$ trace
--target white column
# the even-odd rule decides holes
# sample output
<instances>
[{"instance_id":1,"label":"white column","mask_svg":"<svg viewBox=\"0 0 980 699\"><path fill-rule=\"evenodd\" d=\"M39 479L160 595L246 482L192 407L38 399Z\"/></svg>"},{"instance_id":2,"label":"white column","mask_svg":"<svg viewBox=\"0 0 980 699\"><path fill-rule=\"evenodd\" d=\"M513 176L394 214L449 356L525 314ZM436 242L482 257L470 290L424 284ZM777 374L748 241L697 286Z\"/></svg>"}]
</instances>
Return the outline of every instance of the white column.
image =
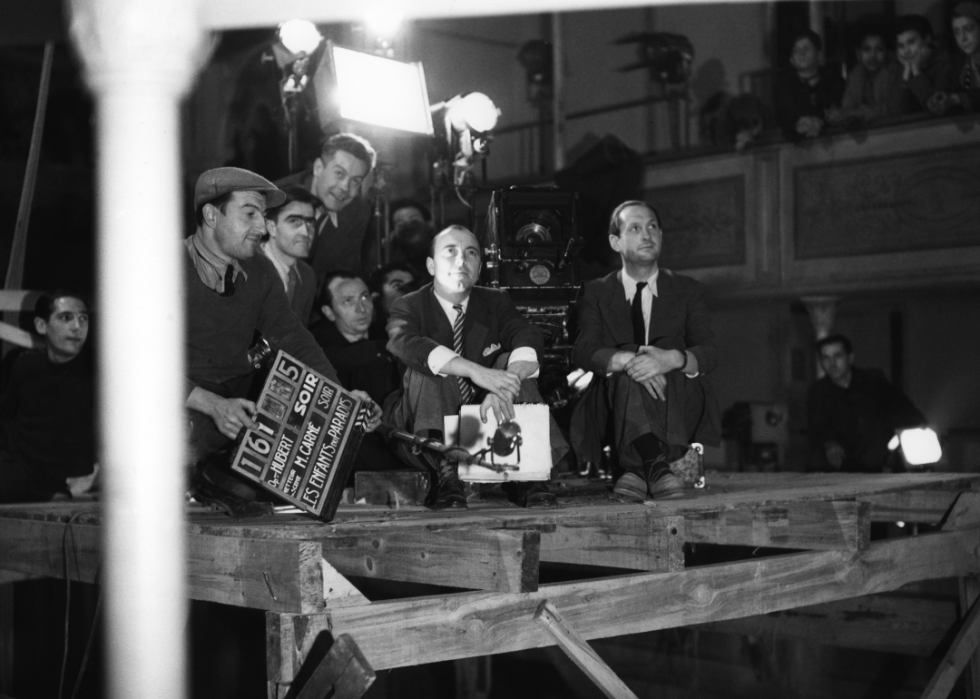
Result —
<instances>
[{"instance_id":1,"label":"white column","mask_svg":"<svg viewBox=\"0 0 980 699\"><path fill-rule=\"evenodd\" d=\"M98 321L103 483L103 583L105 587L109 692L113 698L172 699L185 696L185 645L186 611L183 507L185 423L182 410L184 366L183 281L181 261L182 215L179 151L179 100L190 85L203 53L196 0L70 0L71 34L85 65L87 80L97 99L98 187Z\"/></svg>"}]
</instances>

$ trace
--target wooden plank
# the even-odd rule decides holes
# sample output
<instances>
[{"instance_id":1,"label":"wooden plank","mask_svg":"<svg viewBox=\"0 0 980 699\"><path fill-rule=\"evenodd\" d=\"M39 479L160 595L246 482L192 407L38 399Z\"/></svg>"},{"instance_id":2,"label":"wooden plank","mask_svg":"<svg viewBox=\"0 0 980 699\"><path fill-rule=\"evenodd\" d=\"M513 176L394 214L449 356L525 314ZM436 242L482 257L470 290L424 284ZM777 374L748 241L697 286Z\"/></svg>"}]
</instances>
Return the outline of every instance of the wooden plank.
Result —
<instances>
[{"instance_id":1,"label":"wooden plank","mask_svg":"<svg viewBox=\"0 0 980 699\"><path fill-rule=\"evenodd\" d=\"M305 617L302 632L293 634L279 655L304 654L316 633L328 627L353 635L375 670L551 645L553 641L532 619L541 600L548 599L563 612L566 619L588 639L641 632L761 614L853 597L895 590L914 581L980 574L980 559L975 555L980 542L980 529L970 529L874 542L863 552L826 551L798 553L688 569L682 572L633 574L595 580L542 586L537 592L521 594L474 592L448 596L373 603L367 606L348 607Z\"/></svg>"},{"instance_id":2,"label":"wooden plank","mask_svg":"<svg viewBox=\"0 0 980 699\"><path fill-rule=\"evenodd\" d=\"M923 699L946 699L960 675L980 647L980 603L975 603L971 609L950 648L945 655L939 667L928 684L923 694Z\"/></svg>"},{"instance_id":3,"label":"wooden plank","mask_svg":"<svg viewBox=\"0 0 980 699\"><path fill-rule=\"evenodd\" d=\"M469 589L493 590L507 592L525 592L537 589L540 540L539 531L491 529L437 530L416 529L412 531L402 530L380 530L355 532L350 535L321 539L323 555L341 574L381 579L424 583Z\"/></svg>"},{"instance_id":4,"label":"wooden plank","mask_svg":"<svg viewBox=\"0 0 980 699\"><path fill-rule=\"evenodd\" d=\"M192 598L251 608L308 613L323 611L326 606L322 549L318 542L231 538L191 533L187 539L188 595ZM0 517L0 559L6 569L35 576L62 578L67 574L73 581L96 583L101 556L100 528L92 524L71 523L70 527L63 522ZM364 597L339 577L326 586L331 606L368 603Z\"/></svg>"},{"instance_id":5,"label":"wooden plank","mask_svg":"<svg viewBox=\"0 0 980 699\"><path fill-rule=\"evenodd\" d=\"M341 634L333 643L328 651L296 694L296 699L321 699L328 696L338 699L357 699L363 695L375 680L375 674L352 638L346 634Z\"/></svg>"},{"instance_id":6,"label":"wooden plank","mask_svg":"<svg viewBox=\"0 0 980 699\"><path fill-rule=\"evenodd\" d=\"M911 522L929 524L939 524L943 519L958 496L960 491L942 490L924 490L915 489L909 490L862 496L862 500L872 504L871 521L880 522Z\"/></svg>"},{"instance_id":7,"label":"wooden plank","mask_svg":"<svg viewBox=\"0 0 980 699\"><path fill-rule=\"evenodd\" d=\"M789 638L831 646L930 658L957 619L957 609L954 600L934 599L901 594L866 596L786 610L769 614L698 625L694 628L707 632Z\"/></svg>"},{"instance_id":8,"label":"wooden plank","mask_svg":"<svg viewBox=\"0 0 980 699\"><path fill-rule=\"evenodd\" d=\"M684 570L685 520L681 517L662 517L652 510L639 510L636 516L597 517L561 520L550 533L542 533L540 561L662 572Z\"/></svg>"},{"instance_id":9,"label":"wooden plank","mask_svg":"<svg viewBox=\"0 0 980 699\"><path fill-rule=\"evenodd\" d=\"M588 644L562 617L552 604L546 600L539 605L534 617L552 636L558 645L568 656L600 689L608 699L639 699Z\"/></svg>"},{"instance_id":10,"label":"wooden plank","mask_svg":"<svg viewBox=\"0 0 980 699\"><path fill-rule=\"evenodd\" d=\"M947 531L980 526L980 492L965 492L958 495L942 525L943 530Z\"/></svg>"},{"instance_id":11,"label":"wooden plank","mask_svg":"<svg viewBox=\"0 0 980 699\"><path fill-rule=\"evenodd\" d=\"M980 577L974 576L965 576L958 579L960 610L960 615L965 617L967 613L977 602L980 597ZM975 652L968 669L968 675L965 679L966 699L980 699L980 656Z\"/></svg>"},{"instance_id":12,"label":"wooden plank","mask_svg":"<svg viewBox=\"0 0 980 699\"><path fill-rule=\"evenodd\" d=\"M811 502L795 502L689 513L685 514L685 532L688 542L704 543L816 550L865 550L870 540L870 503L850 501L815 501Z\"/></svg>"}]
</instances>

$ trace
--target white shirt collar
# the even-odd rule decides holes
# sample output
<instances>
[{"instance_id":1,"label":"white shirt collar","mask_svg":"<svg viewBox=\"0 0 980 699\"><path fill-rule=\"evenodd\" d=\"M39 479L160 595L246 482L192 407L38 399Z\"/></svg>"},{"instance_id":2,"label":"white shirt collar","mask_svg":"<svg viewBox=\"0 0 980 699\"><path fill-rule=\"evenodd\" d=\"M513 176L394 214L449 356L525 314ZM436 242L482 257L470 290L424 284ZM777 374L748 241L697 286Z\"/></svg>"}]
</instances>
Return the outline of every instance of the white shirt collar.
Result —
<instances>
[{"instance_id":1,"label":"white shirt collar","mask_svg":"<svg viewBox=\"0 0 980 699\"><path fill-rule=\"evenodd\" d=\"M456 319L457 313L454 308L454 304L450 301L445 300L433 291L434 296L445 313L451 325L453 325ZM464 314L467 312L470 297L469 295L457 305L462 305Z\"/></svg>"},{"instance_id":2,"label":"white shirt collar","mask_svg":"<svg viewBox=\"0 0 980 699\"><path fill-rule=\"evenodd\" d=\"M632 303L632 299L636 292L637 283L640 281L646 281L649 288L653 296L658 296L658 288L657 283L660 269L658 268L648 279L635 280L626 273L625 269L621 270L621 280L624 287L627 302Z\"/></svg>"}]
</instances>

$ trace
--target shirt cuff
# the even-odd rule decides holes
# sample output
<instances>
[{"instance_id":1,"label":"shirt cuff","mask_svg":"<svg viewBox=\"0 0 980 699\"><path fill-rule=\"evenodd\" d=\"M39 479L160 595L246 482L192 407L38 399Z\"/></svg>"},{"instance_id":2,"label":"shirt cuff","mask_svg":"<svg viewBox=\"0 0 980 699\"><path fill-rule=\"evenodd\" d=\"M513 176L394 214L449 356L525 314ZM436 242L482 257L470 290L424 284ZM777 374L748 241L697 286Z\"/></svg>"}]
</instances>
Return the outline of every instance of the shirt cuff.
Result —
<instances>
[{"instance_id":1,"label":"shirt cuff","mask_svg":"<svg viewBox=\"0 0 980 699\"><path fill-rule=\"evenodd\" d=\"M540 374L540 364L535 350L531 347L520 347L513 350L512 351L508 360L508 367L513 363L517 361L524 361L538 363L539 367L532 375L526 378L538 378Z\"/></svg>"},{"instance_id":2,"label":"shirt cuff","mask_svg":"<svg viewBox=\"0 0 980 699\"><path fill-rule=\"evenodd\" d=\"M445 367L445 365L453 359L459 356L457 353L447 347L440 345L433 349L428 356L427 361L428 367L433 374L439 376L447 376L447 374L443 374L441 370Z\"/></svg>"}]
</instances>

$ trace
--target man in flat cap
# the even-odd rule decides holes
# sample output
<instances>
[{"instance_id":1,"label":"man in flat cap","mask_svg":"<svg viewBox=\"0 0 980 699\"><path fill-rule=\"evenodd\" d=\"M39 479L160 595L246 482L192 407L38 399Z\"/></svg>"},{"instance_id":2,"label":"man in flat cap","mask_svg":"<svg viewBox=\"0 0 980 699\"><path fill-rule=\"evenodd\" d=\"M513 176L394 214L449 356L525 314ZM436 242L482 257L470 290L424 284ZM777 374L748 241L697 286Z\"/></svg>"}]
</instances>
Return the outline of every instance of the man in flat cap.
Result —
<instances>
[{"instance_id":1,"label":"man in flat cap","mask_svg":"<svg viewBox=\"0 0 980 699\"><path fill-rule=\"evenodd\" d=\"M247 397L253 381L253 367L247 355L257 332L274 350L281 349L331 380L338 381L334 368L291 308L277 270L265 255L256 254L266 229L265 210L282 205L286 195L267 180L247 170L227 167L205 171L195 186L196 233L186 239L186 322L188 383L186 404L191 427L189 460L194 467L194 490L197 498L220 505L235 515L251 511L252 488L218 466L221 460L209 458L229 445L243 428L254 427L255 404ZM372 431L379 422L380 410L376 407L367 428ZM366 393L358 396L371 403Z\"/></svg>"}]
</instances>

